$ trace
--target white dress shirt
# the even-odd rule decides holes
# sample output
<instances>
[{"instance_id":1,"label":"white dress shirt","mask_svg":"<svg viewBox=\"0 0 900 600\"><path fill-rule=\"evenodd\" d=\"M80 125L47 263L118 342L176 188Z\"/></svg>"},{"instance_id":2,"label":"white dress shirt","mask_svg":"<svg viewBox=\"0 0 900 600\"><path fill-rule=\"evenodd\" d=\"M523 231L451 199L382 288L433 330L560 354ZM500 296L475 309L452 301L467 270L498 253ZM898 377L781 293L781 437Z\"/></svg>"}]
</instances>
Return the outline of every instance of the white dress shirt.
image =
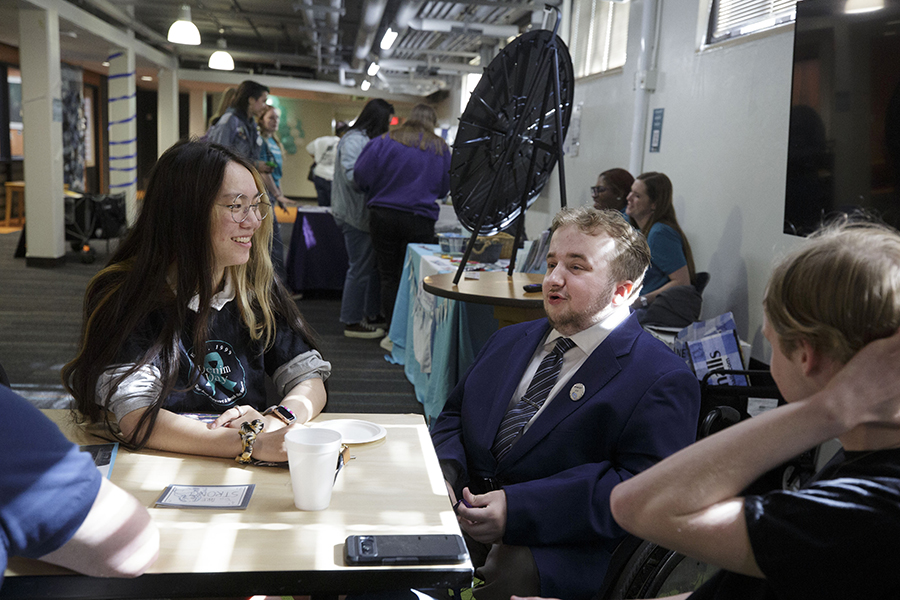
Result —
<instances>
[{"instance_id":1,"label":"white dress shirt","mask_svg":"<svg viewBox=\"0 0 900 600\"><path fill-rule=\"evenodd\" d=\"M630 311L629 306L624 305L614 309L609 316L588 328L568 337L576 344L564 354L562 367L556 383L541 407L526 425L523 431L527 431L533 422L541 415L557 393L569 384L570 379L599 345L605 340L612 331L628 318ZM507 411L513 407L526 392L541 362L553 349L558 338L565 337L555 329L550 329L543 343L538 345L520 382L508 404Z\"/></svg>"}]
</instances>

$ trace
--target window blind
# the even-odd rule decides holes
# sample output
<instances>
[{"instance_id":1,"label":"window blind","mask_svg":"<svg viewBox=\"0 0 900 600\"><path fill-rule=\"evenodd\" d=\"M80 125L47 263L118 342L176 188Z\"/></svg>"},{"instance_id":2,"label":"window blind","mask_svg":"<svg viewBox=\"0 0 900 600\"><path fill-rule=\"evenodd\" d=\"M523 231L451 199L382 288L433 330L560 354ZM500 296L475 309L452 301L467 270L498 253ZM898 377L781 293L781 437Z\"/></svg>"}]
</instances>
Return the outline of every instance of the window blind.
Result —
<instances>
[{"instance_id":1,"label":"window blind","mask_svg":"<svg viewBox=\"0 0 900 600\"><path fill-rule=\"evenodd\" d=\"M794 20L797 0L714 0L711 9L707 43L711 44L773 27Z\"/></svg>"},{"instance_id":2,"label":"window blind","mask_svg":"<svg viewBox=\"0 0 900 600\"><path fill-rule=\"evenodd\" d=\"M573 4L570 51L572 58L576 78L596 74L623 66L625 60L630 4L626 2L612 2L605 0L576 0Z\"/></svg>"}]
</instances>

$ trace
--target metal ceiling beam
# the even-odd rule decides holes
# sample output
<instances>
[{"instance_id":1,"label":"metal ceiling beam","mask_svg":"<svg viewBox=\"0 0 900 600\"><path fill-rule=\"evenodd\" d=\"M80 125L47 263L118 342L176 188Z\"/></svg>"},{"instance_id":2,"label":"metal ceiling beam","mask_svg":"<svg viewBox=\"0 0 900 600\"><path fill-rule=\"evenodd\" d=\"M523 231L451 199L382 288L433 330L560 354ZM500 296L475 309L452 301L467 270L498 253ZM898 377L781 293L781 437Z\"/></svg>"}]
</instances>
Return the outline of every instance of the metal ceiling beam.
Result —
<instances>
[{"instance_id":1,"label":"metal ceiling beam","mask_svg":"<svg viewBox=\"0 0 900 600\"><path fill-rule=\"evenodd\" d=\"M171 69L177 68L177 60L175 56L168 54L134 38L134 30L124 31L109 23L64 0L22 0L28 4L47 10L56 10L60 19L69 23L91 34L106 40L110 45L122 48L130 48L139 56L161 67Z\"/></svg>"},{"instance_id":2,"label":"metal ceiling beam","mask_svg":"<svg viewBox=\"0 0 900 600\"><path fill-rule=\"evenodd\" d=\"M345 87L333 82L268 75L254 75L253 80L274 89L280 88L284 89L303 90L344 95L360 95L359 91ZM177 73L180 81L204 82L237 86L247 78L246 73L232 72L179 69ZM378 90L373 87L365 95L392 101L415 103L420 101L421 97L405 94L394 94Z\"/></svg>"},{"instance_id":3,"label":"metal ceiling beam","mask_svg":"<svg viewBox=\"0 0 900 600\"><path fill-rule=\"evenodd\" d=\"M156 31L137 21L130 15L107 0L83 0L89 5L129 28L142 35L154 42L163 45L169 44L167 38Z\"/></svg>"},{"instance_id":4,"label":"metal ceiling beam","mask_svg":"<svg viewBox=\"0 0 900 600\"><path fill-rule=\"evenodd\" d=\"M259 51L245 51L229 47L228 51L234 59L246 62L278 62L287 65L317 68L317 62L315 57L304 54L278 53ZM215 46L187 46L180 50L179 55L185 57L198 57L206 58L219 48Z\"/></svg>"}]
</instances>

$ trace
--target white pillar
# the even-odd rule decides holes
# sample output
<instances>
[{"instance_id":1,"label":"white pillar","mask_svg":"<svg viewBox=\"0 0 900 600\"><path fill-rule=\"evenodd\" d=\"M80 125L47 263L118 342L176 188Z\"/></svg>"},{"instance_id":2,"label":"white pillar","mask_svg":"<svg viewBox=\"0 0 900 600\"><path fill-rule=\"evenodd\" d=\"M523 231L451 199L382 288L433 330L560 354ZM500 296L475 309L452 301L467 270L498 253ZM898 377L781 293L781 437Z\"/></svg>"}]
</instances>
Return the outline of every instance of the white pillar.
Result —
<instances>
[{"instance_id":1,"label":"white pillar","mask_svg":"<svg viewBox=\"0 0 900 600\"><path fill-rule=\"evenodd\" d=\"M62 111L58 12L54 9L42 9L23 4L19 8L19 57L22 76L22 104L23 108L25 192L27 227L27 265L49 267L65 263L63 172Z\"/></svg>"},{"instance_id":2,"label":"white pillar","mask_svg":"<svg viewBox=\"0 0 900 600\"><path fill-rule=\"evenodd\" d=\"M110 162L110 194L125 193L128 223L132 225L136 217L137 168L136 149L136 97L134 52L131 48L115 50L108 59L110 63L108 83L109 152Z\"/></svg>"},{"instance_id":3,"label":"white pillar","mask_svg":"<svg viewBox=\"0 0 900 600\"><path fill-rule=\"evenodd\" d=\"M158 129L157 136L158 156L178 141L179 135L178 79L176 70L170 69L160 69L158 73L158 93L157 116Z\"/></svg>"},{"instance_id":4,"label":"white pillar","mask_svg":"<svg viewBox=\"0 0 900 600\"><path fill-rule=\"evenodd\" d=\"M189 136L202 136L207 132L206 91L202 90L191 89L189 93Z\"/></svg>"}]
</instances>

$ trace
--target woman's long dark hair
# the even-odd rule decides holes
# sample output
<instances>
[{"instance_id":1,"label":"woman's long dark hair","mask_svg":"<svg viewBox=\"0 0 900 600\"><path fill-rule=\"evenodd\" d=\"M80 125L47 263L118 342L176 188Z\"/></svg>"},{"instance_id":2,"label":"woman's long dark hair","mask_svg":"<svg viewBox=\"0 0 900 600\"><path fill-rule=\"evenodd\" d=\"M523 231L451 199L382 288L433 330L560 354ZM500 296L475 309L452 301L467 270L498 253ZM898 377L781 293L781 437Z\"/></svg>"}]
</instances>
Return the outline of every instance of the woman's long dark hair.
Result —
<instances>
[{"instance_id":1,"label":"woman's long dark hair","mask_svg":"<svg viewBox=\"0 0 900 600\"><path fill-rule=\"evenodd\" d=\"M365 106L357 119L348 131L357 129L363 131L371 139L379 136L387 132L390 126L390 118L394 113L394 107L389 103L382 99L372 99Z\"/></svg>"},{"instance_id":2,"label":"woman's long dark hair","mask_svg":"<svg viewBox=\"0 0 900 600\"><path fill-rule=\"evenodd\" d=\"M205 347L212 308L214 256L211 235L213 209L229 163L237 163L252 172L258 191L265 191L259 175L250 163L224 147L204 141L181 140L164 153L152 169L141 210L134 225L106 267L91 280L85 294L82 332L79 354L62 369L63 383L75 400L75 409L91 422L104 421L110 432L115 434L107 411L98 404L98 379L111 366L122 363L122 353L128 340L152 318L159 327L145 354L127 372L116 378L116 384L144 365L153 365L160 370L163 388L160 395L142 416L132 438L121 442L136 449L147 443L161 406L175 388L181 359L180 341L185 331L192 330L194 347ZM268 347L275 339L275 314L279 315L314 348L315 340L286 289L274 276L269 250L272 242L272 219L264 219L254 234L248 263L227 268L235 289L235 302L252 339ZM194 319L187 305L191 297L199 295L199 309ZM105 407L117 385L113 385L102 400Z\"/></svg>"},{"instance_id":3,"label":"woman's long dark hair","mask_svg":"<svg viewBox=\"0 0 900 600\"><path fill-rule=\"evenodd\" d=\"M248 107L251 98L259 98L264 92L269 93L270 89L266 86L250 80L245 80L239 86L235 92L229 107L235 109L239 114L245 118L249 117Z\"/></svg>"},{"instance_id":4,"label":"woman's long dark hair","mask_svg":"<svg viewBox=\"0 0 900 600\"><path fill-rule=\"evenodd\" d=\"M650 230L654 224L658 222L672 227L680 236L691 282L695 282L695 267L691 248L686 236L678 223L673 203L673 187L670 179L665 174L657 172L649 172L639 175L636 179L641 180L646 187L648 196L654 206L653 212L642 232L645 236L649 235ZM637 227L636 222L631 218L632 224Z\"/></svg>"}]
</instances>

